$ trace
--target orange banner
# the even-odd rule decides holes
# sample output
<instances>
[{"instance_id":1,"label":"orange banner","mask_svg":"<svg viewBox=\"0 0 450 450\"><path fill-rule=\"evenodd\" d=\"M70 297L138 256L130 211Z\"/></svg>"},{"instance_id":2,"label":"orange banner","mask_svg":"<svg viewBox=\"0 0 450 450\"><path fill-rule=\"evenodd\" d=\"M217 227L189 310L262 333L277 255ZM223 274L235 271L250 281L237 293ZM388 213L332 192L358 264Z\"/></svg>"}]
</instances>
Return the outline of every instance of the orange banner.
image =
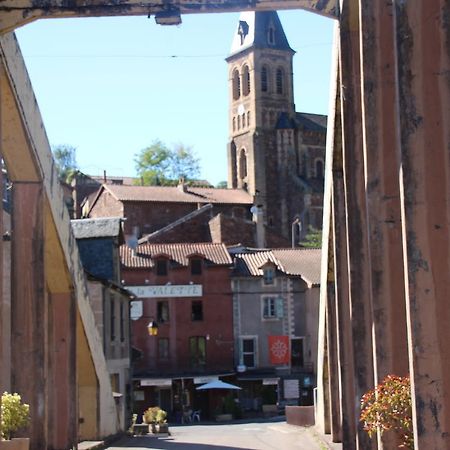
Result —
<instances>
[{"instance_id":1,"label":"orange banner","mask_svg":"<svg viewBox=\"0 0 450 450\"><path fill-rule=\"evenodd\" d=\"M271 364L277 365L284 364L289 364L290 359L289 338L288 336L269 336L269 346L270 360Z\"/></svg>"}]
</instances>

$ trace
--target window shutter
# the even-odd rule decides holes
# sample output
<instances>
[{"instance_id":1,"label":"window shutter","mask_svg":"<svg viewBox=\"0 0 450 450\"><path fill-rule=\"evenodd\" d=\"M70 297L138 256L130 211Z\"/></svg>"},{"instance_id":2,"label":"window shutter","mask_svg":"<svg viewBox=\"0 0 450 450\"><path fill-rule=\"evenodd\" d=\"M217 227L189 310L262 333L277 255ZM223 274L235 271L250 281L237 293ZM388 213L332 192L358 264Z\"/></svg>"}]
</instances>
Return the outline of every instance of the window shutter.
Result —
<instances>
[{"instance_id":1,"label":"window shutter","mask_svg":"<svg viewBox=\"0 0 450 450\"><path fill-rule=\"evenodd\" d=\"M276 314L277 318L282 318L284 314L284 299L281 297L280 297L276 299Z\"/></svg>"}]
</instances>

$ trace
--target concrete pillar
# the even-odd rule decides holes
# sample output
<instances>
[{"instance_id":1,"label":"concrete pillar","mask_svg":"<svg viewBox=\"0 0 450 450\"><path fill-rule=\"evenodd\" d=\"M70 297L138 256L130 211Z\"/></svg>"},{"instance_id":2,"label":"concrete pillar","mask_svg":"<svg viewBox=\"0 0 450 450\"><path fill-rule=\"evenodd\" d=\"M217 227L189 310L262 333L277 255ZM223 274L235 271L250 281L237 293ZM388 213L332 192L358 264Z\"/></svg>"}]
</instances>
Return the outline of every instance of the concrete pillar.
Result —
<instances>
[{"instance_id":1,"label":"concrete pillar","mask_svg":"<svg viewBox=\"0 0 450 450\"><path fill-rule=\"evenodd\" d=\"M399 124L396 105L397 93L395 55L395 39L393 23L393 5L388 2L374 2L370 0L360 0L362 53L363 100L362 111L366 181L367 210L369 226L370 265L372 276L371 289L374 320L375 344L375 383L381 382L387 374L406 376L409 370L408 363L403 266L400 190L398 174L400 170L398 128Z\"/></svg>"},{"instance_id":2,"label":"concrete pillar","mask_svg":"<svg viewBox=\"0 0 450 450\"><path fill-rule=\"evenodd\" d=\"M359 420L361 396L374 387L372 333L371 277L368 238L367 207L366 203L361 112L361 80L359 2L350 0L343 3L340 21L340 65L342 116L342 147L347 235L348 264L347 275L349 282L350 319L347 323L351 324L353 343L354 387L355 393L352 418L356 431L356 448L370 449L375 447L376 441L370 439Z\"/></svg>"},{"instance_id":3,"label":"concrete pillar","mask_svg":"<svg viewBox=\"0 0 450 450\"><path fill-rule=\"evenodd\" d=\"M408 1L395 1L395 14L397 62L401 140L401 194L407 306L409 351L413 394L413 415L416 449L450 449L450 306L450 127L450 92L449 75L450 69L449 4L446 0Z\"/></svg>"},{"instance_id":4,"label":"concrete pillar","mask_svg":"<svg viewBox=\"0 0 450 450\"><path fill-rule=\"evenodd\" d=\"M337 336L339 345L339 368L340 378L342 422L341 427L343 447L347 450L356 449L355 400L354 363L353 350L353 331L351 325L351 307L349 293L347 238L344 183L342 161L342 147L340 144L335 146L333 162L333 195L332 200L333 222L333 249L336 311L337 315L337 324L334 332ZM341 126L340 121L336 125L336 129Z\"/></svg>"},{"instance_id":5,"label":"concrete pillar","mask_svg":"<svg viewBox=\"0 0 450 450\"><path fill-rule=\"evenodd\" d=\"M12 390L21 394L25 402L29 403L32 420L30 428L24 435L31 437L31 450L47 449L47 360L48 356L47 341L47 297L44 291L44 263L43 188L41 183L32 183L18 182L14 184L13 201L12 227L14 231L12 238L12 301L11 310L12 338Z\"/></svg>"},{"instance_id":6,"label":"concrete pillar","mask_svg":"<svg viewBox=\"0 0 450 450\"><path fill-rule=\"evenodd\" d=\"M48 433L49 447L53 450L64 450L76 446L77 440L78 400L77 396L76 363L76 305L73 294L69 293L49 294L49 355L48 384L53 387L48 390L49 417L48 422Z\"/></svg>"}]
</instances>

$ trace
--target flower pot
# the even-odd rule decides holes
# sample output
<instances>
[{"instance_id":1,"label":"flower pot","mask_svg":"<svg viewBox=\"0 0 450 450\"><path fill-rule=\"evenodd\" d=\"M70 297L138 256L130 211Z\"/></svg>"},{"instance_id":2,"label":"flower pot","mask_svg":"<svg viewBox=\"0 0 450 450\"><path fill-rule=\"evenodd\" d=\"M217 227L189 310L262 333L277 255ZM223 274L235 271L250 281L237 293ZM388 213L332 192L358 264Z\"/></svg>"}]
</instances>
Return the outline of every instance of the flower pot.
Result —
<instances>
[{"instance_id":1,"label":"flower pot","mask_svg":"<svg viewBox=\"0 0 450 450\"><path fill-rule=\"evenodd\" d=\"M28 438L14 438L11 440L0 440L0 450L29 450L29 445L30 439Z\"/></svg>"},{"instance_id":2,"label":"flower pot","mask_svg":"<svg viewBox=\"0 0 450 450\"><path fill-rule=\"evenodd\" d=\"M215 416L215 420L218 422L220 422L231 421L233 418L232 414L218 414Z\"/></svg>"},{"instance_id":3,"label":"flower pot","mask_svg":"<svg viewBox=\"0 0 450 450\"><path fill-rule=\"evenodd\" d=\"M167 423L163 423L159 424L156 424L156 432L159 433L167 433L169 432L169 428Z\"/></svg>"}]
</instances>

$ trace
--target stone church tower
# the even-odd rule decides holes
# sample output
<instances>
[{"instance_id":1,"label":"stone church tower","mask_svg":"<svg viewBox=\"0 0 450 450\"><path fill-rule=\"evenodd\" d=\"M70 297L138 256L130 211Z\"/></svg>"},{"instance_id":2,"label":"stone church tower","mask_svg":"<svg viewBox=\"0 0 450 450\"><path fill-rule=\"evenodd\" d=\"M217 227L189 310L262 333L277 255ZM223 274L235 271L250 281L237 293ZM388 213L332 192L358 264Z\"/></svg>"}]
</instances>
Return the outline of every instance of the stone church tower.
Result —
<instances>
[{"instance_id":1,"label":"stone church tower","mask_svg":"<svg viewBox=\"0 0 450 450\"><path fill-rule=\"evenodd\" d=\"M245 188L255 199L254 216L260 227L269 232L261 234L266 237L272 232L290 240L294 234L293 242L300 238L296 223L301 222L304 235L308 226L321 227L326 126L326 116L295 112L293 85L293 62L294 50L290 47L276 11L246 12L241 14L236 34L233 39L230 55L226 60L228 64L229 98L228 188ZM263 236L259 241L258 246L271 245Z\"/></svg>"}]
</instances>

